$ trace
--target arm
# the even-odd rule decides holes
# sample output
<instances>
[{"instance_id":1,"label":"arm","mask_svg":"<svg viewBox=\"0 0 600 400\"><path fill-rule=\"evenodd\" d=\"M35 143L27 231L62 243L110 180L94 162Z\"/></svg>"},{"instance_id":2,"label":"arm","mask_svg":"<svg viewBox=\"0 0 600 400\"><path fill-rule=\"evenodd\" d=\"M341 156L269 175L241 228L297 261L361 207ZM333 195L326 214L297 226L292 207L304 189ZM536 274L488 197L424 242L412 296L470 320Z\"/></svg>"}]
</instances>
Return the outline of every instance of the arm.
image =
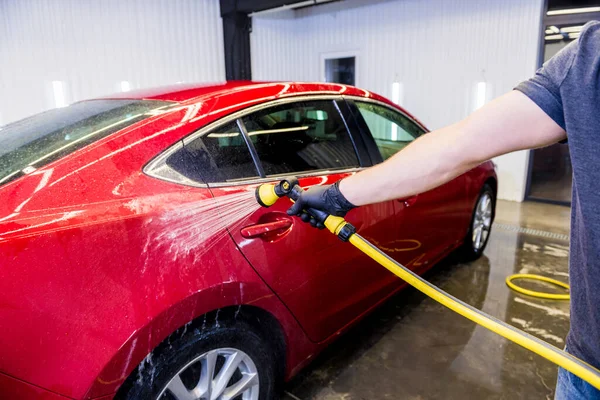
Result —
<instances>
[{"instance_id":1,"label":"arm","mask_svg":"<svg viewBox=\"0 0 600 400\"><path fill-rule=\"evenodd\" d=\"M519 150L546 146L566 138L566 132L535 103L529 98L519 91L512 91L489 103L465 119L453 125L426 134L383 163L344 179L335 185L327 186L315 186L304 192L287 213L291 215L301 215L304 220L320 226L306 214L301 211L306 208L313 208L325 211L329 214L342 216L353 207L380 202L397 198L404 198L424 192L440 185L496 156Z\"/></svg>"},{"instance_id":2,"label":"arm","mask_svg":"<svg viewBox=\"0 0 600 400\"><path fill-rule=\"evenodd\" d=\"M363 171L342 181L339 186L340 191L349 202L357 206L385 201L396 198L405 198L434 188L496 156L519 150L546 146L566 138L564 130L529 98L520 92L512 91L491 102L460 122L426 134L383 163Z\"/></svg>"}]
</instances>

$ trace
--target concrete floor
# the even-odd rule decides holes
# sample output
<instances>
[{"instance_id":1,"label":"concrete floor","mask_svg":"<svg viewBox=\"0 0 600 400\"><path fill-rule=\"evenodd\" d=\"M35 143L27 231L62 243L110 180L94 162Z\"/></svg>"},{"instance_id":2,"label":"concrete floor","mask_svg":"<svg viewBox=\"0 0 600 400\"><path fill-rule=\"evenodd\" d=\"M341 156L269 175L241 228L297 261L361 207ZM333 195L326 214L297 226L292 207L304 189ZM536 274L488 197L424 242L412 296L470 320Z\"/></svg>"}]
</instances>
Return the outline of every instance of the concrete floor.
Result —
<instances>
[{"instance_id":1,"label":"concrete floor","mask_svg":"<svg viewBox=\"0 0 600 400\"><path fill-rule=\"evenodd\" d=\"M394 399L553 399L557 368L548 361L479 327L412 289L398 294L323 352L311 365L286 386L284 399L353 400ZM447 259L427 274L427 279L451 294L492 315L562 348L569 324L568 302L541 300L514 293L504 284L505 277L514 273L524 272L537 273L567 281L569 208L537 203L513 203L499 201L496 222L484 257L468 265ZM517 227L528 228L525 233L517 231Z\"/></svg>"}]
</instances>

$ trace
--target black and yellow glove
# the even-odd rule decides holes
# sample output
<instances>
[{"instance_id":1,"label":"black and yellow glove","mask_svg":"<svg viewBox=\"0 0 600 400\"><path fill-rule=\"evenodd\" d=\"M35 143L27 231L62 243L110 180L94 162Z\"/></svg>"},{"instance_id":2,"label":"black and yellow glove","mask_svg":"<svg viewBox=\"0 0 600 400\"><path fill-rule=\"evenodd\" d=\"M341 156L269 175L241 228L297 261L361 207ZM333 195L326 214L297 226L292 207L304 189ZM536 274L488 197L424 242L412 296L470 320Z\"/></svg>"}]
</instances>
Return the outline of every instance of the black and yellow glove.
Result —
<instances>
[{"instance_id":1,"label":"black and yellow glove","mask_svg":"<svg viewBox=\"0 0 600 400\"><path fill-rule=\"evenodd\" d=\"M330 215L338 216L342 217L346 215L348 211L356 207L345 198L339 189L339 181L332 185L324 185L314 186L302 192L296 201L287 211L287 215L298 215L305 222L309 222L313 226L322 229L324 228L323 222L316 220L303 210L308 209L313 209L325 212Z\"/></svg>"}]
</instances>

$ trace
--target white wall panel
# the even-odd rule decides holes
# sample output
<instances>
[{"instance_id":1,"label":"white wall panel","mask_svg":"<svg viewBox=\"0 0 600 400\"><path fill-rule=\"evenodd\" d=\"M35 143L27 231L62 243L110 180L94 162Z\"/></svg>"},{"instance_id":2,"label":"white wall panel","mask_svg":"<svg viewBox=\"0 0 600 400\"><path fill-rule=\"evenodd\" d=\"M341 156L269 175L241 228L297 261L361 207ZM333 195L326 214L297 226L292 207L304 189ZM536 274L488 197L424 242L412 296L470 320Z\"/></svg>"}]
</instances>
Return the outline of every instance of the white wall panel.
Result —
<instances>
[{"instance_id":1,"label":"white wall panel","mask_svg":"<svg viewBox=\"0 0 600 400\"><path fill-rule=\"evenodd\" d=\"M63 81L67 103L122 90L120 81L128 81L133 89L176 83L180 81L189 82L221 81L225 79L223 49L222 21L220 17L218 0L99 0L0 0L0 113L4 124L55 106L51 81Z\"/></svg>"},{"instance_id":2,"label":"white wall panel","mask_svg":"<svg viewBox=\"0 0 600 400\"><path fill-rule=\"evenodd\" d=\"M251 40L253 77L257 80L285 80L322 81L322 58L331 53L354 53L357 57L357 85L391 98L392 82L401 82L403 89L403 105L433 130L462 119L474 109L476 102L476 87L478 82L487 82L487 101L512 89L516 84L532 75L536 68L542 0L404 0L369 2L348 0L343 2L290 12L254 17ZM496 161L499 166L499 198L521 201L524 196L528 158L528 151L499 157Z\"/></svg>"}]
</instances>

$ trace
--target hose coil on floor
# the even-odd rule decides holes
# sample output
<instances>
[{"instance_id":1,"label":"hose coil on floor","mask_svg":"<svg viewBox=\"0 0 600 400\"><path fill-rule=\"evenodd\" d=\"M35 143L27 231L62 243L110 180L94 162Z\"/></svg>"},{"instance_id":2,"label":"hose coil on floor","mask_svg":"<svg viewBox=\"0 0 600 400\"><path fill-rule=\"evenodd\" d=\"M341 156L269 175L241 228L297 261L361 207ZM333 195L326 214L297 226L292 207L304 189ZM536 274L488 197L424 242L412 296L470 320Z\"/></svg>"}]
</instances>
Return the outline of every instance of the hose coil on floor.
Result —
<instances>
[{"instance_id":1,"label":"hose coil on floor","mask_svg":"<svg viewBox=\"0 0 600 400\"><path fill-rule=\"evenodd\" d=\"M524 288L515 284L513 281L517 279L539 281L549 283L563 288L569 291L570 288L568 284L548 277L532 274L514 274L506 277L506 285L513 290L519 293L538 298L544 299L561 300L570 300L570 294L551 293L536 291Z\"/></svg>"}]
</instances>

